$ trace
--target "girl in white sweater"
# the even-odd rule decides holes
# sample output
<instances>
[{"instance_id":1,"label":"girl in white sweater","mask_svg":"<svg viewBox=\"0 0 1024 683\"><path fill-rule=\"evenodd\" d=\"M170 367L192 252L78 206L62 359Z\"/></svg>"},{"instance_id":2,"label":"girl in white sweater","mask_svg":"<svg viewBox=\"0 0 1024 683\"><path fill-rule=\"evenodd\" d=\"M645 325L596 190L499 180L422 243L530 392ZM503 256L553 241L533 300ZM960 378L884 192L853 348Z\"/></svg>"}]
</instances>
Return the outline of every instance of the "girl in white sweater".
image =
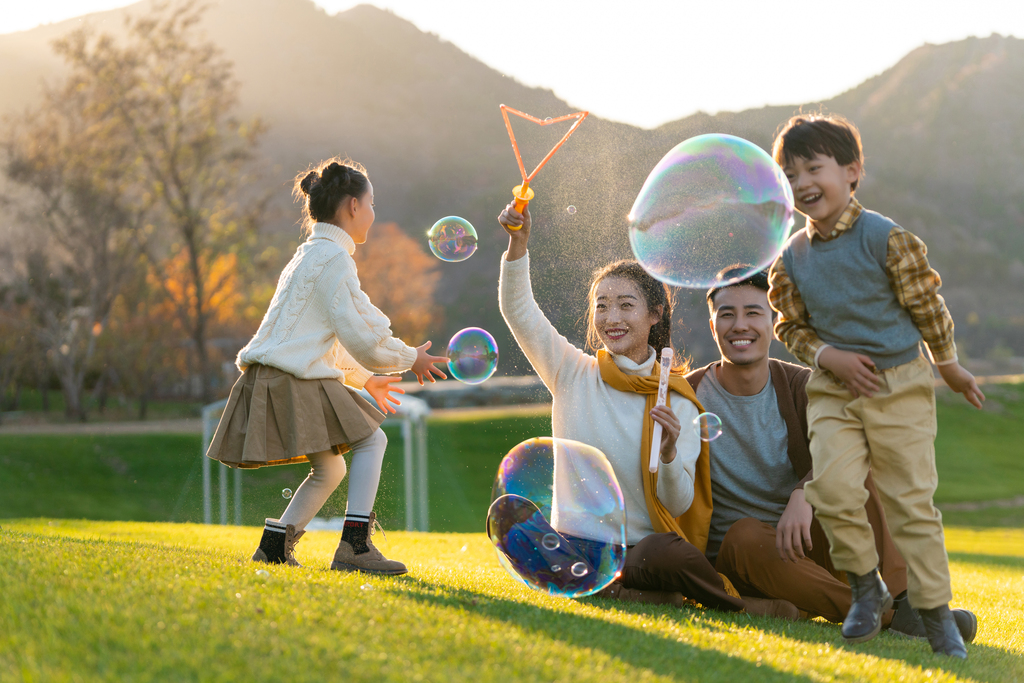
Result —
<instances>
[{"instance_id":1,"label":"girl in white sweater","mask_svg":"<svg viewBox=\"0 0 1024 683\"><path fill-rule=\"evenodd\" d=\"M708 450L691 425L701 411L692 390L677 367L670 381L669 406L655 406L660 373L656 352L670 345L671 301L667 288L644 271L635 261L616 262L595 273L588 301L588 342L597 355L590 355L570 344L548 321L532 296L527 248L531 228L528 208L520 215L510 203L497 219L510 236L509 248L502 260L499 293L501 311L518 344L553 396L552 435L580 441L600 449L607 457L621 486L626 506L627 555L621 578L599 594L605 597L682 605L684 596L708 606L732 611L743 609L744 603L728 580L718 574L703 554L711 514ZM652 475L648 469L651 434L655 420L663 426L659 472Z\"/></svg>"},{"instance_id":2,"label":"girl in white sweater","mask_svg":"<svg viewBox=\"0 0 1024 683\"><path fill-rule=\"evenodd\" d=\"M254 338L239 352L236 362L243 375L235 384L207 455L233 467L247 468L307 461L313 467L279 519L268 519L253 561L296 565L294 546L308 524L348 472L343 453L351 453L351 474L343 534L331 565L333 570L393 574L406 573L403 563L386 559L369 539L375 519L373 509L387 440L379 425L403 391L392 386L400 377L378 377L374 373L394 375L411 369L420 382L446 376L435 364L448 359L429 355L430 341L414 349L391 335L389 319L372 304L361 288L352 254L366 239L374 220L373 189L361 164L333 159L296 178L295 195L305 199L305 224L309 234L280 276L276 292ZM355 392L364 387L379 406L379 411Z\"/></svg>"}]
</instances>

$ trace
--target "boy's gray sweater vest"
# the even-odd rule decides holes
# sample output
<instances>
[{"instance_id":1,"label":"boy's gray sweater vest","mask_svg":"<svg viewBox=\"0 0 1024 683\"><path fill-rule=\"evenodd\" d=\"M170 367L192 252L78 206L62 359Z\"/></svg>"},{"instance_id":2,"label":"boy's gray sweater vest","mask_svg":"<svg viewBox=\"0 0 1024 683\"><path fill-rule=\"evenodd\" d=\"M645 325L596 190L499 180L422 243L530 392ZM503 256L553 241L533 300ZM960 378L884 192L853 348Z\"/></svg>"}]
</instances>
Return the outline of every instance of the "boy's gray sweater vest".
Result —
<instances>
[{"instance_id":1,"label":"boy's gray sweater vest","mask_svg":"<svg viewBox=\"0 0 1024 683\"><path fill-rule=\"evenodd\" d=\"M808 312L809 324L824 342L837 348L868 355L879 369L891 368L914 360L920 353L921 334L908 313L900 304L890 285L885 267L889 234L895 223L878 213L864 210L849 229L834 239L810 241L806 230L801 230L789 239L782 252L783 263L787 273L797 288Z\"/></svg>"}]
</instances>

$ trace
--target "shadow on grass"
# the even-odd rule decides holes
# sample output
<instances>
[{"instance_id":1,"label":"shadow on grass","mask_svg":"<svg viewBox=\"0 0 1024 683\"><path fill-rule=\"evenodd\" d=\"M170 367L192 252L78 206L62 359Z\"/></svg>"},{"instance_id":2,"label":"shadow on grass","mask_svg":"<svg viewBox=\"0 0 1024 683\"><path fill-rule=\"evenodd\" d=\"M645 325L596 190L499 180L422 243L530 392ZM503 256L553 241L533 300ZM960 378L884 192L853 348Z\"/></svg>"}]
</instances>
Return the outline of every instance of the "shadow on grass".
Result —
<instances>
[{"instance_id":1,"label":"shadow on grass","mask_svg":"<svg viewBox=\"0 0 1024 683\"><path fill-rule=\"evenodd\" d=\"M762 630L817 646L829 645L833 651L841 651L897 661L924 669L937 669L976 681L988 683L1003 683L1009 680L1021 680L1024 670L1019 653L1003 648L980 644L968 644L968 660L964 661L933 653L928 642L884 631L868 643L858 644L848 644L842 638L838 626L821 621L799 622L792 626L779 628L776 624L768 622L758 625ZM984 630L984 623L979 623L979 630Z\"/></svg>"},{"instance_id":2,"label":"shadow on grass","mask_svg":"<svg viewBox=\"0 0 1024 683\"><path fill-rule=\"evenodd\" d=\"M673 678L683 675L689 680L708 680L713 673L721 680L796 681L813 679L807 676L781 671L717 651L679 642L660 633L650 633L634 628L583 615L562 613L542 607L494 597L459 588L437 585L411 577L403 577L402 582L417 589L400 592L401 596L434 606L458 609L483 617L504 622L528 632L539 634L567 645L601 651L610 657L642 670L648 670L657 675ZM632 610L630 605L615 604L616 608L625 607L624 612L657 616L666 615L685 626L686 622L704 629L725 630L720 624L702 623L706 613L696 608ZM745 616L718 612L708 612L715 619L737 619L741 624ZM602 607L605 601L587 600L593 606Z\"/></svg>"},{"instance_id":3,"label":"shadow on grass","mask_svg":"<svg viewBox=\"0 0 1024 683\"><path fill-rule=\"evenodd\" d=\"M411 577L402 577L404 583L412 584L424 592L402 592L404 596L423 602L460 609L482 616L507 622L520 628L539 633L574 646L602 650L611 657L660 675L677 676L682 665L704 673L715 672L730 680L743 680L741 676L755 676L755 680L812 680L807 676L780 671L719 652L678 642L666 635L651 633L582 615L561 613L541 607L493 597L468 590L436 585ZM848 645L842 638L838 626L821 620L795 622L691 607L679 608L613 601L590 597L579 600L599 609L615 609L620 612L657 618L664 616L682 626L690 625L711 631L726 631L733 625L740 627L748 626L818 648L827 645L833 650L872 656L926 669L936 669L987 683L1002 683L1008 680L1020 680L1024 670L1018 653L999 647L977 644L968 645L969 660L962 661L932 653L927 641L884 632L868 644ZM671 647L677 650L666 657Z\"/></svg>"},{"instance_id":4,"label":"shadow on grass","mask_svg":"<svg viewBox=\"0 0 1024 683\"><path fill-rule=\"evenodd\" d=\"M995 567L1015 569L1024 568L1024 557L1003 555L995 555L971 553L952 552L947 554L951 562L957 562Z\"/></svg>"}]
</instances>

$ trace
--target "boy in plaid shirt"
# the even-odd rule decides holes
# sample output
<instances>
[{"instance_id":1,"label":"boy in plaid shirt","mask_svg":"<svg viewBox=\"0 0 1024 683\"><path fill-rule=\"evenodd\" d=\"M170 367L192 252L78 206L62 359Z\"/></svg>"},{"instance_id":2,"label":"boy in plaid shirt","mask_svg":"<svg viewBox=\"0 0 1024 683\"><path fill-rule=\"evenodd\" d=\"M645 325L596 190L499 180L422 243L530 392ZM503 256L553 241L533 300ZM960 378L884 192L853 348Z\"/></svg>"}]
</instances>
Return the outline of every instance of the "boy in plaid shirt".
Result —
<instances>
[{"instance_id":1,"label":"boy in plaid shirt","mask_svg":"<svg viewBox=\"0 0 1024 683\"><path fill-rule=\"evenodd\" d=\"M931 502L937 482L934 452L936 423L932 367L919 348L923 340L946 383L979 409L984 398L973 376L958 364L951 317L939 292L940 277L928 264L924 242L889 219L862 207L853 195L862 174L863 159L859 131L841 116L793 116L776 137L772 153L792 184L796 208L807 217L807 227L792 236L771 269L769 300L779 314L774 332L795 356L815 369L807 385L809 433L814 476L804 491L829 539L834 567L847 572L854 600L841 631L847 642L865 642L879 633L882 614L892 605L892 597L878 573L874 537L864 509L868 494L863 483L870 468L883 503L892 537L908 565L908 592L911 605L921 613L933 651L966 659L966 648L949 609L951 589L940 513Z\"/></svg>"}]
</instances>

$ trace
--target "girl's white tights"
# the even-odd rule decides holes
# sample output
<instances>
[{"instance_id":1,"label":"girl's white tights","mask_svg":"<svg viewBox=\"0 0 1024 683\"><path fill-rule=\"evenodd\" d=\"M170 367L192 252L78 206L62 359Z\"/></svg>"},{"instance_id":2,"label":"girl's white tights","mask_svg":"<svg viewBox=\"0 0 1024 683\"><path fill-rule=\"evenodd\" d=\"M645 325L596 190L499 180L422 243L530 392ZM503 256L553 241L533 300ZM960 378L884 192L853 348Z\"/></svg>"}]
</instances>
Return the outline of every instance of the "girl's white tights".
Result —
<instances>
[{"instance_id":1,"label":"girl's white tights","mask_svg":"<svg viewBox=\"0 0 1024 683\"><path fill-rule=\"evenodd\" d=\"M328 450L308 455L312 468L309 475L296 491L280 520L283 525L293 524L297 531L302 530L311 521L344 478L347 470L344 457ZM383 458L387 444L387 437L380 428L364 440L351 444L351 471L346 512L367 515L372 511L378 487Z\"/></svg>"}]
</instances>

